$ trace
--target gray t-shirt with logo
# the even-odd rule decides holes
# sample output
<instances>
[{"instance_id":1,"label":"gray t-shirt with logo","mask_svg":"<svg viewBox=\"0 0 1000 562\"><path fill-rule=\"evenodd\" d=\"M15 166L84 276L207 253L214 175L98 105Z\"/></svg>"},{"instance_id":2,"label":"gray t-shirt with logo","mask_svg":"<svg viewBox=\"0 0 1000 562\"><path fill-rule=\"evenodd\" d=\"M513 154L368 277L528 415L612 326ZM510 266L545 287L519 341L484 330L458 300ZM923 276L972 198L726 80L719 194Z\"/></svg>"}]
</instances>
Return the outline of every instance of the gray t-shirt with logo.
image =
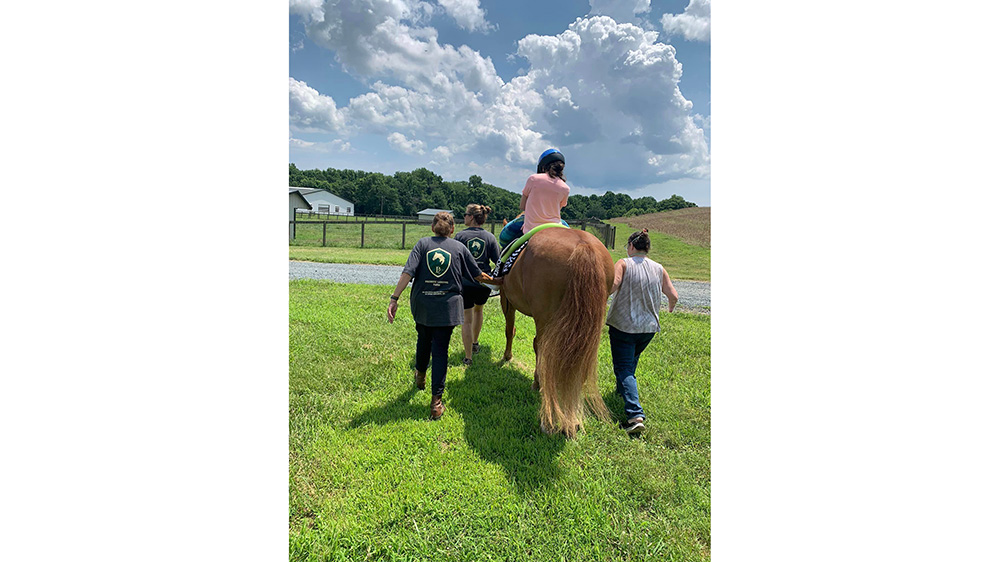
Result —
<instances>
[{"instance_id":1,"label":"gray t-shirt with logo","mask_svg":"<svg viewBox=\"0 0 1000 562\"><path fill-rule=\"evenodd\" d=\"M455 234L454 239L466 245L469 249L481 271L489 271L491 261L494 265L499 261L500 253L499 245L493 234L480 227L469 227Z\"/></svg>"},{"instance_id":2,"label":"gray t-shirt with logo","mask_svg":"<svg viewBox=\"0 0 1000 562\"><path fill-rule=\"evenodd\" d=\"M402 271L414 278L410 296L411 312L416 323L428 326L456 326L462 324L464 319L462 292L463 279L468 285L476 283L473 278L481 274L481 270L467 247L462 243L454 239L435 236L422 238L415 245Z\"/></svg>"}]
</instances>

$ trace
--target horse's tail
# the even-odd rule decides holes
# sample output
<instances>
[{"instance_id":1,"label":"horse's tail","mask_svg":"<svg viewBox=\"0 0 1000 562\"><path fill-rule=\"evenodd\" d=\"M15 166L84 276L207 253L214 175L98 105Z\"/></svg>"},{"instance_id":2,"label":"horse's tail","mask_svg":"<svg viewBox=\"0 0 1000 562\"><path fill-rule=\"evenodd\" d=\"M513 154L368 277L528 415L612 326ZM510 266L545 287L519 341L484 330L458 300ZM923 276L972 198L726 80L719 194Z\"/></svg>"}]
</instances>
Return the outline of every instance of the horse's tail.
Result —
<instances>
[{"instance_id":1,"label":"horse's tail","mask_svg":"<svg viewBox=\"0 0 1000 562\"><path fill-rule=\"evenodd\" d=\"M561 304L545 327L537 349L539 378L542 396L540 416L543 426L553 429L561 429L570 439L575 435L583 409L581 398L585 398L592 411L606 422L611 417L597 387L597 358L603 327L608 296L605 270L590 244L583 243L576 246L569 258L567 288Z\"/></svg>"}]
</instances>

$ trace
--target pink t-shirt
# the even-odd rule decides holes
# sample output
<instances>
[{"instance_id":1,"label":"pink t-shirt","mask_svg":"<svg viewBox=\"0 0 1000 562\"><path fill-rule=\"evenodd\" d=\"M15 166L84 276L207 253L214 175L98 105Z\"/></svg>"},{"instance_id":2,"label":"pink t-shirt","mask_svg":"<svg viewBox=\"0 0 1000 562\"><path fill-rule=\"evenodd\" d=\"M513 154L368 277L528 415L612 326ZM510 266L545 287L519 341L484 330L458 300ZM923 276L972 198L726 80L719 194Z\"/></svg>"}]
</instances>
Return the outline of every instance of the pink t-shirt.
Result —
<instances>
[{"instance_id":1,"label":"pink t-shirt","mask_svg":"<svg viewBox=\"0 0 1000 562\"><path fill-rule=\"evenodd\" d=\"M561 222L560 209L567 205L570 188L562 179L552 177L545 173L531 175L528 179L523 190L522 195L527 196L524 218L523 232L526 233L536 226L547 223L557 223Z\"/></svg>"}]
</instances>

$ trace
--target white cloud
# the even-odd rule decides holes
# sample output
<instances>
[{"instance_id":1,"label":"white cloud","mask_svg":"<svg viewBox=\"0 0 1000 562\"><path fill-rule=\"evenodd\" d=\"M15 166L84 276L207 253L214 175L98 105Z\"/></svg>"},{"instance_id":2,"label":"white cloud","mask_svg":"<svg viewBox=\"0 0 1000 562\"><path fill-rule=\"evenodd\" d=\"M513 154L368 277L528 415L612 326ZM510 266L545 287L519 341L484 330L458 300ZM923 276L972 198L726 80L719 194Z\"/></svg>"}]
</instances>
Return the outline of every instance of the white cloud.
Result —
<instances>
[{"instance_id":1,"label":"white cloud","mask_svg":"<svg viewBox=\"0 0 1000 562\"><path fill-rule=\"evenodd\" d=\"M405 136L398 132L395 132L386 137L391 146L405 153L411 154L414 153L423 155L424 153L425 142L418 140L408 140Z\"/></svg>"},{"instance_id":2,"label":"white cloud","mask_svg":"<svg viewBox=\"0 0 1000 562\"><path fill-rule=\"evenodd\" d=\"M670 14L664 14L661 19L664 30L668 36L673 35L682 35L686 40L705 41L710 41L710 8L711 0L690 0L689 4L685 9L684 13L678 15Z\"/></svg>"},{"instance_id":3,"label":"white cloud","mask_svg":"<svg viewBox=\"0 0 1000 562\"><path fill-rule=\"evenodd\" d=\"M558 36L529 35L518 43L518 53L532 64L525 78L532 90L545 92L540 109L528 112L537 129L544 131L546 140L554 144L571 146L588 157L583 162L585 171L593 175L611 177L611 166L588 168L591 161L612 161L625 166L633 166L634 181L647 181L655 177L703 176L708 173L709 157L703 130L696 126L691 113L692 103L684 98L679 88L681 65L676 61L674 46L656 42L657 34L627 23L618 23L608 17L579 19ZM567 171L573 167L568 158Z\"/></svg>"},{"instance_id":4,"label":"white cloud","mask_svg":"<svg viewBox=\"0 0 1000 562\"><path fill-rule=\"evenodd\" d=\"M337 132L344 128L345 122L343 110L337 108L334 100L328 96L323 95L305 83L289 77L289 118L291 126L294 130L316 132Z\"/></svg>"},{"instance_id":5,"label":"white cloud","mask_svg":"<svg viewBox=\"0 0 1000 562\"><path fill-rule=\"evenodd\" d=\"M469 31L488 31L496 27L486 22L486 13L480 6L479 0L438 0L438 4L444 9L447 14L454 18L460 27Z\"/></svg>"},{"instance_id":6,"label":"white cloud","mask_svg":"<svg viewBox=\"0 0 1000 562\"><path fill-rule=\"evenodd\" d=\"M598 15L603 15L608 16L622 23L628 22L635 23L635 15L645 13L650 11L650 0L590 0L591 11L589 15L593 16Z\"/></svg>"},{"instance_id":7,"label":"white cloud","mask_svg":"<svg viewBox=\"0 0 1000 562\"><path fill-rule=\"evenodd\" d=\"M681 66L671 45L657 42L657 33L603 16L576 19L565 32L552 36L529 35L518 42L516 55L527 61L527 71L505 83L497 74L491 60L466 46L439 45L435 29L421 26L427 15L426 3L409 0L329 0L317 10L315 2L292 5L306 20L308 38L334 52L337 60L371 90L337 107L331 98L290 77L290 121L293 129L382 134L395 149L412 154L426 154L445 165L438 173L466 174L477 166L512 180L518 190L541 152L553 145L565 152L570 179L595 188L622 189L684 177L707 178L709 171L709 153L701 118L692 114L692 105L680 91ZM632 14L648 11L649 1L593 2L595 10L627 6Z\"/></svg>"},{"instance_id":8,"label":"white cloud","mask_svg":"<svg viewBox=\"0 0 1000 562\"><path fill-rule=\"evenodd\" d=\"M334 152L348 152L352 148L350 143L339 139L326 142L313 142L295 138L290 136L289 141L289 145L291 149L296 149L302 151L325 153Z\"/></svg>"},{"instance_id":9,"label":"white cloud","mask_svg":"<svg viewBox=\"0 0 1000 562\"><path fill-rule=\"evenodd\" d=\"M443 85L459 84L476 92L478 96L489 99L497 95L503 82L497 75L491 60L466 46L440 45L437 41L437 31L430 27L420 27L420 22L426 19L426 3L412 0L329 0L322 5L321 16L316 16L313 11L300 10L296 12L306 17L306 33L314 42L335 52L336 58L344 68L364 81L375 78L394 79L409 88L422 92L432 92Z\"/></svg>"}]
</instances>

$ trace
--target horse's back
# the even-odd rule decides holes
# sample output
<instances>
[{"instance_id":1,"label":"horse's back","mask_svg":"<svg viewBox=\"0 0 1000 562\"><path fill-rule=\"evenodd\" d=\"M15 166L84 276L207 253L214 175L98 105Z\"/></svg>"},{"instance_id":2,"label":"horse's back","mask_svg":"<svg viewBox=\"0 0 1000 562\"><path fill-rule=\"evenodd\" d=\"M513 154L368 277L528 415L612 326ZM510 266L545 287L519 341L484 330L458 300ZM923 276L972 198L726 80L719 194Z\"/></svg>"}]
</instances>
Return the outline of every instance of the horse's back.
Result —
<instances>
[{"instance_id":1,"label":"horse's back","mask_svg":"<svg viewBox=\"0 0 1000 562\"><path fill-rule=\"evenodd\" d=\"M613 284L614 266L610 253L596 237L586 231L564 228L551 228L539 232L534 235L507 277L504 292L519 311L539 319L543 319L554 313L572 280L581 276L577 268L600 269L605 282L605 299ZM582 251L577 256L579 263L570 263L575 251Z\"/></svg>"}]
</instances>

